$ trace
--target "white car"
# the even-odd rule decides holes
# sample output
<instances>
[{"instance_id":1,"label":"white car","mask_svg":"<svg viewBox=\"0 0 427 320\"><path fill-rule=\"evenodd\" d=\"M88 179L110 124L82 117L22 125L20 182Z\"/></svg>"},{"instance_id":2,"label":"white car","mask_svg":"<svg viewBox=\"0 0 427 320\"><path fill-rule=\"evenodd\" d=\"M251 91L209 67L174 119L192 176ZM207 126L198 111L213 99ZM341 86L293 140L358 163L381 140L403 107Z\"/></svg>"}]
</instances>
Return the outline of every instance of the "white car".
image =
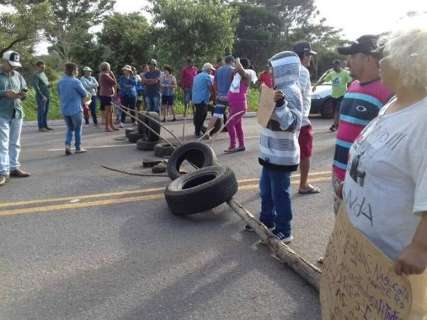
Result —
<instances>
[{"instance_id":1,"label":"white car","mask_svg":"<svg viewBox=\"0 0 427 320\"><path fill-rule=\"evenodd\" d=\"M316 91L312 91L311 100L311 107L310 114L320 114L324 118L334 118L334 102L331 96L332 90L332 85L329 83L325 83L316 87Z\"/></svg>"}]
</instances>

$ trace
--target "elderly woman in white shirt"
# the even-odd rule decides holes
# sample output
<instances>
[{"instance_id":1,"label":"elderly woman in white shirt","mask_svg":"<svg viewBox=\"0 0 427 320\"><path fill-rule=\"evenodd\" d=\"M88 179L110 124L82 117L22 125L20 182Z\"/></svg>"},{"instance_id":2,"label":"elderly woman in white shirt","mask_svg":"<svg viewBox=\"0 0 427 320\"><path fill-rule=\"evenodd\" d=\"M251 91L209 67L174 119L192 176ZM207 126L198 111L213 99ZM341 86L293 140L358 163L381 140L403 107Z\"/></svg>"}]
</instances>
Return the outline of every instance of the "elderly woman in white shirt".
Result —
<instances>
[{"instance_id":1,"label":"elderly woman in white shirt","mask_svg":"<svg viewBox=\"0 0 427 320\"><path fill-rule=\"evenodd\" d=\"M83 75L80 79L84 87L90 95L90 101L89 108L95 127L98 124L96 112L97 98L97 92L99 85L96 79L92 75L93 70L89 67L84 67L83 70ZM89 124L89 117L85 115L85 120L86 124Z\"/></svg>"},{"instance_id":2,"label":"elderly woman in white shirt","mask_svg":"<svg viewBox=\"0 0 427 320\"><path fill-rule=\"evenodd\" d=\"M386 255L395 262L395 272L400 275L419 275L425 271L427 264L427 100L427 27L414 27L389 35L385 41L385 53L380 65L382 82L395 93L395 97L381 110L379 116L368 125L351 148L349 164L345 181L343 194L349 218L354 226L365 235ZM418 277L410 277L414 292L414 299L411 319L426 319L427 280L424 274L422 279Z\"/></svg>"}]
</instances>

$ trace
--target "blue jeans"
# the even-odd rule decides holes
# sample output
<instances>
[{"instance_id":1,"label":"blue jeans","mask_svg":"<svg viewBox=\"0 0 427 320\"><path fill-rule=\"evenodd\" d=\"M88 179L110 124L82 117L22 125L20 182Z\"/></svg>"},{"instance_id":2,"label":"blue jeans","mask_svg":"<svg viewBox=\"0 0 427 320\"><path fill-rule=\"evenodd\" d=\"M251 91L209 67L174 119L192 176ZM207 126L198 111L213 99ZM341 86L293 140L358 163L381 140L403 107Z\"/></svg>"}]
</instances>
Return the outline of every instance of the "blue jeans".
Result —
<instances>
[{"instance_id":1,"label":"blue jeans","mask_svg":"<svg viewBox=\"0 0 427 320\"><path fill-rule=\"evenodd\" d=\"M265 167L263 167L260 182L261 206L260 221L270 228L275 226L277 232L281 232L287 236L289 236L291 232L291 227L292 213L290 192L291 194L290 182L291 172L285 172L272 170Z\"/></svg>"},{"instance_id":2,"label":"blue jeans","mask_svg":"<svg viewBox=\"0 0 427 320\"><path fill-rule=\"evenodd\" d=\"M158 95L154 96L145 96L145 102L149 112L155 112L159 113L160 111L160 96Z\"/></svg>"},{"instance_id":3,"label":"blue jeans","mask_svg":"<svg viewBox=\"0 0 427 320\"><path fill-rule=\"evenodd\" d=\"M73 134L74 132L75 142L75 146L76 150L79 150L81 145L82 120L83 116L82 117L82 112L79 113L74 115L68 116L64 116L64 118L67 128L65 139L65 143L66 147L70 147L72 142Z\"/></svg>"},{"instance_id":4,"label":"blue jeans","mask_svg":"<svg viewBox=\"0 0 427 320\"><path fill-rule=\"evenodd\" d=\"M44 102L41 96L37 94L36 96L37 108L37 113L38 125L39 129L48 127L47 126L47 120L48 116L50 99L48 98Z\"/></svg>"},{"instance_id":5,"label":"blue jeans","mask_svg":"<svg viewBox=\"0 0 427 320\"><path fill-rule=\"evenodd\" d=\"M6 119L0 117L0 175L9 175L10 171L20 168L19 158L20 152L20 139L22 127L23 119Z\"/></svg>"}]
</instances>

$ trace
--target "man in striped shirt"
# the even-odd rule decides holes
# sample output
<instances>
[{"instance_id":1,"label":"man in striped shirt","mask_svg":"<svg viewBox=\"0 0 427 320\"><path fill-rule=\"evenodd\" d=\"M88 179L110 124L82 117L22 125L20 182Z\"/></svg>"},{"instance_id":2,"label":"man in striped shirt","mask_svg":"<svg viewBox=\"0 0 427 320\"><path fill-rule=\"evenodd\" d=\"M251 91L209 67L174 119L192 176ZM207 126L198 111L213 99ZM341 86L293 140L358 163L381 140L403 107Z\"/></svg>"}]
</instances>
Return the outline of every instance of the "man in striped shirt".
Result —
<instances>
[{"instance_id":1,"label":"man in striped shirt","mask_svg":"<svg viewBox=\"0 0 427 320\"><path fill-rule=\"evenodd\" d=\"M379 73L379 61L381 58L381 54L378 48L378 36L370 35L364 35L351 44L350 46L337 48L339 53L348 56L348 63L353 79L357 79L349 87L341 103L339 121L333 167L333 183L336 195L335 208L337 213L342 193L342 186L345 176L347 167L349 151L353 143L368 123L377 116L379 111L382 107L392 96L392 92L384 86L380 80Z\"/></svg>"}]
</instances>

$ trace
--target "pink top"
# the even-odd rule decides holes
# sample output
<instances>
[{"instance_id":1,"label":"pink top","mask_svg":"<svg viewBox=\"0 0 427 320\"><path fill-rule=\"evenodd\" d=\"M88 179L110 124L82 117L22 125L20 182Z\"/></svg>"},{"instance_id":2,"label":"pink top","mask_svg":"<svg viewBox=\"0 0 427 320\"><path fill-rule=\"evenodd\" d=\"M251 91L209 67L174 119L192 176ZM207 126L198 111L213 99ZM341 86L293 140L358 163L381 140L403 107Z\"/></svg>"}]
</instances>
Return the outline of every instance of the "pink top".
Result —
<instances>
[{"instance_id":1,"label":"pink top","mask_svg":"<svg viewBox=\"0 0 427 320\"><path fill-rule=\"evenodd\" d=\"M230 107L230 108L239 111L248 109L247 108L247 95L248 87L249 87L245 82L241 81L240 76L239 74L236 74L230 86L230 89L227 95Z\"/></svg>"},{"instance_id":2,"label":"pink top","mask_svg":"<svg viewBox=\"0 0 427 320\"><path fill-rule=\"evenodd\" d=\"M99 77L99 83L100 87L99 94L101 96L108 96L106 97L113 96L115 93L115 88L117 84L116 80L108 73L102 72Z\"/></svg>"},{"instance_id":3,"label":"pink top","mask_svg":"<svg viewBox=\"0 0 427 320\"><path fill-rule=\"evenodd\" d=\"M351 84L343 98L340 107L340 119L337 136L333 168L334 174L340 181L344 181L347 167L349 151L353 143L357 138L368 123L375 118L380 110L384 105L392 96L392 92L387 88L383 84L380 80L375 80L370 82L361 84L359 81L355 81Z\"/></svg>"}]
</instances>

